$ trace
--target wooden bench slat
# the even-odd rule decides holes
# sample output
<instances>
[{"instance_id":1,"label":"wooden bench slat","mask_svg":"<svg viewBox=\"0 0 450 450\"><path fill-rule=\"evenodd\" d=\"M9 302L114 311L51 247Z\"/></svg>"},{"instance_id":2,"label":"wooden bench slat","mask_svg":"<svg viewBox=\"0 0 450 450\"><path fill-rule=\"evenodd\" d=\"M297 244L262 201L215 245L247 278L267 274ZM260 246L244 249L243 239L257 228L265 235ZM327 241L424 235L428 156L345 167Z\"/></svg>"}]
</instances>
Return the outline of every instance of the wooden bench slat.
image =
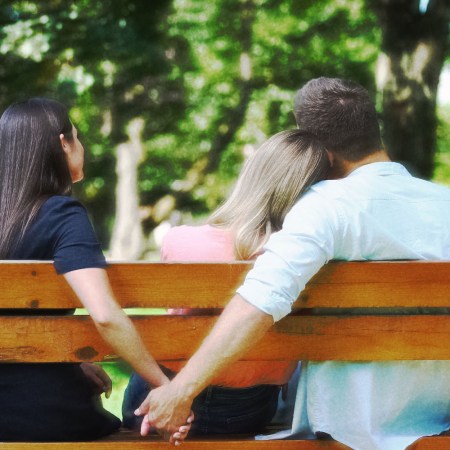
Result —
<instances>
[{"instance_id":1,"label":"wooden bench slat","mask_svg":"<svg viewBox=\"0 0 450 450\"><path fill-rule=\"evenodd\" d=\"M314 360L385 360L450 359L450 316L356 316L352 317L328 316L290 316L277 323L244 359L251 360L293 360L297 359ZM89 316L77 316L35 317L16 316L12 317L0 317L0 362L76 361L109 360L113 357L112 352L100 337ZM154 356L160 360L175 359L185 359L191 356L215 322L215 317L134 316L133 320L142 337Z\"/></svg>"},{"instance_id":2,"label":"wooden bench slat","mask_svg":"<svg viewBox=\"0 0 450 450\"><path fill-rule=\"evenodd\" d=\"M450 436L435 436L431 437L425 437L418 440L408 447L407 450L446 450L450 449Z\"/></svg>"},{"instance_id":3,"label":"wooden bench slat","mask_svg":"<svg viewBox=\"0 0 450 450\"><path fill-rule=\"evenodd\" d=\"M370 282L366 284L360 283L349 283L336 285L310 284L304 291L294 305L296 307L319 308L331 308L382 307L386 308L411 307L450 307L449 293L450 289L450 283L431 283L415 283L411 282L381 283Z\"/></svg>"},{"instance_id":4,"label":"wooden bench slat","mask_svg":"<svg viewBox=\"0 0 450 450\"><path fill-rule=\"evenodd\" d=\"M449 262L408 261L403 262L332 262L325 266L311 281L295 306L312 307L410 307L414 306L429 307L449 307L450 277ZM108 269L114 292L123 307L223 307L230 298L252 264L244 263L215 263L112 263ZM63 278L55 274L52 262L22 263L3 261L0 265L0 308L72 308L81 306Z\"/></svg>"}]
</instances>

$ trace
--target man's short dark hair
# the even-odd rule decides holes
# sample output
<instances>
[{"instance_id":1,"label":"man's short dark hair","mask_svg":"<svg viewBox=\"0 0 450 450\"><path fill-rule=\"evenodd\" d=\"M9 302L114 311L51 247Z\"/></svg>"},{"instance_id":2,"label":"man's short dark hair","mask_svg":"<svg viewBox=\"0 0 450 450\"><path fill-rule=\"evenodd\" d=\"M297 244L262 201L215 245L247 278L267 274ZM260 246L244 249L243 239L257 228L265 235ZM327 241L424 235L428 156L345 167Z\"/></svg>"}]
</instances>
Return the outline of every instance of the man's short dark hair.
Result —
<instances>
[{"instance_id":1,"label":"man's short dark hair","mask_svg":"<svg viewBox=\"0 0 450 450\"><path fill-rule=\"evenodd\" d=\"M300 129L310 132L317 136L325 146L327 150L331 151L350 161L356 161L382 148L379 125L374 104L367 90L361 86L351 81L334 78L321 77L309 81L296 94L294 104L294 112L297 123Z\"/></svg>"}]
</instances>

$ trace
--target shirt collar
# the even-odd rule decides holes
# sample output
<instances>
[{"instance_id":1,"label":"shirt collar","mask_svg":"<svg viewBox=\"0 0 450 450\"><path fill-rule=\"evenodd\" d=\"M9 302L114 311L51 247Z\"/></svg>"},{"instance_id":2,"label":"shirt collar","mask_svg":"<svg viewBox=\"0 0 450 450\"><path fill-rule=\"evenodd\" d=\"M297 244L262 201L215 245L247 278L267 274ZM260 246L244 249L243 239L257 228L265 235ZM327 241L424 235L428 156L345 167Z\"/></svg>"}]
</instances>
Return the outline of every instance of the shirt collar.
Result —
<instances>
[{"instance_id":1,"label":"shirt collar","mask_svg":"<svg viewBox=\"0 0 450 450\"><path fill-rule=\"evenodd\" d=\"M403 165L395 162L373 162L375 163L366 164L353 170L347 177L351 177L357 175L363 174L366 175L368 174L384 176L389 175L395 175L412 176Z\"/></svg>"}]
</instances>

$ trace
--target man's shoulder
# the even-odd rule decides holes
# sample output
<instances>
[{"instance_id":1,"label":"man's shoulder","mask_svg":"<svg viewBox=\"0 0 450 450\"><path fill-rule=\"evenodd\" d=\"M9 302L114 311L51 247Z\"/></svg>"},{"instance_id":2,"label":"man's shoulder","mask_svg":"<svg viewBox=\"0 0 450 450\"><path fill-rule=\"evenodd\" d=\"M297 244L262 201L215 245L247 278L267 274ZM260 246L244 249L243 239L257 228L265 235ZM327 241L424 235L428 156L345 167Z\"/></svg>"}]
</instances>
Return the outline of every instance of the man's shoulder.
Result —
<instances>
[{"instance_id":1,"label":"man's shoulder","mask_svg":"<svg viewBox=\"0 0 450 450\"><path fill-rule=\"evenodd\" d=\"M383 197L395 200L418 196L425 199L429 197L431 198L445 200L450 199L450 187L428 180L421 179L410 175L405 171L405 173L398 172L388 173L372 173L362 171L355 176L351 175L340 179L332 180L324 180L315 184L309 189L304 197L311 197L315 199L330 199L338 202L349 198L358 199L373 199Z\"/></svg>"},{"instance_id":2,"label":"man's shoulder","mask_svg":"<svg viewBox=\"0 0 450 450\"><path fill-rule=\"evenodd\" d=\"M320 204L321 206L332 205L334 202L346 198L346 192L349 188L348 184L345 179L341 179L337 180L323 180L313 185L300 197L299 202L306 204Z\"/></svg>"},{"instance_id":3,"label":"man's shoulder","mask_svg":"<svg viewBox=\"0 0 450 450\"><path fill-rule=\"evenodd\" d=\"M291 224L297 228L299 224L314 229L324 226L329 226L338 227L346 198L345 191L341 189L340 184L335 180L326 180L315 184L308 189L298 200L286 217L284 222L284 226Z\"/></svg>"},{"instance_id":4,"label":"man's shoulder","mask_svg":"<svg viewBox=\"0 0 450 450\"><path fill-rule=\"evenodd\" d=\"M436 182L413 177L413 179L417 185L427 191L441 195L447 198L450 198L450 187Z\"/></svg>"}]
</instances>

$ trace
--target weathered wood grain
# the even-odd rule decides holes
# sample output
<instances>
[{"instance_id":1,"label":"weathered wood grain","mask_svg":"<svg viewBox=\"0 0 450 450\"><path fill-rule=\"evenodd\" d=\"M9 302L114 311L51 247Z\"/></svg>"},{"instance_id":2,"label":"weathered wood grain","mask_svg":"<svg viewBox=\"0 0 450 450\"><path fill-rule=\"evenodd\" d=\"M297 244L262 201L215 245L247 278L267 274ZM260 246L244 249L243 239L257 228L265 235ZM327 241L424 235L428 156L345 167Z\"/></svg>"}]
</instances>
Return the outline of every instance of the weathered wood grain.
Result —
<instances>
[{"instance_id":1,"label":"weathered wood grain","mask_svg":"<svg viewBox=\"0 0 450 450\"><path fill-rule=\"evenodd\" d=\"M450 307L450 262L409 261L405 262L332 262L325 266L311 281L297 302L296 306L307 307L412 307ZM114 292L123 307L223 307L229 300L252 265L248 263L111 263L108 271ZM52 264L48 262L23 263L4 261L0 265L0 308L72 308L81 306L62 277L55 274Z\"/></svg>"},{"instance_id":2,"label":"weathered wood grain","mask_svg":"<svg viewBox=\"0 0 450 450\"><path fill-rule=\"evenodd\" d=\"M450 316L356 316L352 317L312 316L291 316L282 320L252 349L245 359L250 360L293 360L297 359L318 360L387 360L450 359ZM89 316L61 317L0 317L0 362L79 361L111 360L115 356L108 346L102 341ZM181 360L190 357L202 341L215 321L215 317L136 316L133 320L144 341L155 357L160 360Z\"/></svg>"}]
</instances>

